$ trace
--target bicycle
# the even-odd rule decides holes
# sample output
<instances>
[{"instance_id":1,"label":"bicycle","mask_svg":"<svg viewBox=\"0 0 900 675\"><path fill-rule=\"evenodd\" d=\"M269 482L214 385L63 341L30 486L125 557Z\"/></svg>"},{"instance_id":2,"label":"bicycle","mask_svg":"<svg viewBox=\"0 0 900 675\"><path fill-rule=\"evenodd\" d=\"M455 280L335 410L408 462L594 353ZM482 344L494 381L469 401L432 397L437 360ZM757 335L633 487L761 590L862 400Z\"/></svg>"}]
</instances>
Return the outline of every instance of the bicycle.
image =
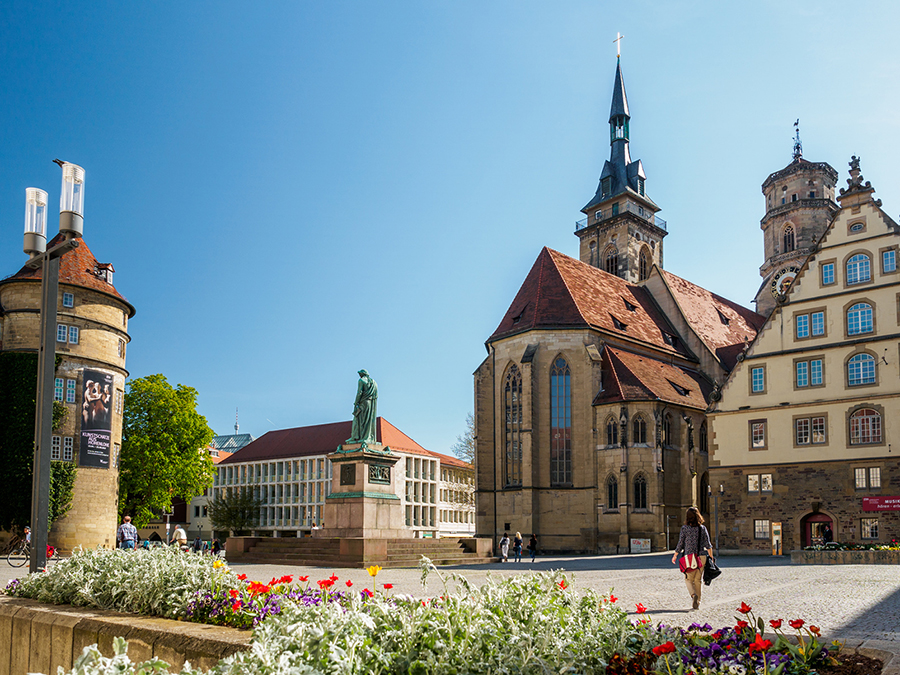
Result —
<instances>
[{"instance_id":1,"label":"bicycle","mask_svg":"<svg viewBox=\"0 0 900 675\"><path fill-rule=\"evenodd\" d=\"M21 567L30 561L31 551L30 542L23 541L7 554L7 562L14 567ZM57 548L47 544L47 562L60 560L59 552Z\"/></svg>"}]
</instances>

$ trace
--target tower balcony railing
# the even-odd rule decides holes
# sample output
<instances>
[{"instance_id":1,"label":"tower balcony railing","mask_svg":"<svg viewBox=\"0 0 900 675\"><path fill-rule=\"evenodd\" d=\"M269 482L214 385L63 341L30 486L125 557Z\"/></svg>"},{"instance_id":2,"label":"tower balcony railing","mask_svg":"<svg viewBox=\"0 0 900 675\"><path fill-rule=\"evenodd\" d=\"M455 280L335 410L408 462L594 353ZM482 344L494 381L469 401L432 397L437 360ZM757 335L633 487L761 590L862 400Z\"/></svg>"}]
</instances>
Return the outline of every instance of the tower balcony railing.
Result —
<instances>
[{"instance_id":1,"label":"tower balcony railing","mask_svg":"<svg viewBox=\"0 0 900 675\"><path fill-rule=\"evenodd\" d=\"M577 232L587 227L589 223L593 225L611 218L624 212L630 212L645 220L649 223L667 232L667 224L665 220L657 216L650 210L630 202L626 202L623 209L621 208L615 211L611 208L598 211L599 216L595 218L586 218L576 221L576 232Z\"/></svg>"}]
</instances>

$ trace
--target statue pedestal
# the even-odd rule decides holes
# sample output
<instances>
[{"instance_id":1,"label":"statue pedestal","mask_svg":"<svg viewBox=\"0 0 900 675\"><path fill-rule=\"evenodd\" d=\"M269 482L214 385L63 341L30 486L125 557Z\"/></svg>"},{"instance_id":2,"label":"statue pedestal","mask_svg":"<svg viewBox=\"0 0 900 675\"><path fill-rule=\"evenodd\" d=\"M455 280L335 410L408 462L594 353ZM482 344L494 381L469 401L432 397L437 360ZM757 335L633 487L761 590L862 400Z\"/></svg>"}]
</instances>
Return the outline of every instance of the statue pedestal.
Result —
<instances>
[{"instance_id":1,"label":"statue pedestal","mask_svg":"<svg viewBox=\"0 0 900 675\"><path fill-rule=\"evenodd\" d=\"M326 499L324 510L324 528L313 532L313 537L329 537L375 539L387 539L410 538L414 533L406 527L400 496L404 485L394 469L400 458L387 447L377 443L364 444L353 443L339 446L338 450L327 456L333 466L331 493Z\"/></svg>"}]
</instances>

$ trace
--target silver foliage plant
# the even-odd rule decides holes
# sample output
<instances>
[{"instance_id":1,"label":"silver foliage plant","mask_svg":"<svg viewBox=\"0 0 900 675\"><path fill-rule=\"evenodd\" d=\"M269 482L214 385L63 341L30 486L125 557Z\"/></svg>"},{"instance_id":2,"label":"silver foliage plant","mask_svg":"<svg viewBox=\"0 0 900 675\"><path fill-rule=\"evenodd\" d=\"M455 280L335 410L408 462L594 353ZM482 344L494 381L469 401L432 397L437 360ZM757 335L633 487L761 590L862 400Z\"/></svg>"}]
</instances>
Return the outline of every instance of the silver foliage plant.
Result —
<instances>
[{"instance_id":1,"label":"silver foliage plant","mask_svg":"<svg viewBox=\"0 0 900 675\"><path fill-rule=\"evenodd\" d=\"M19 597L25 597L49 603L99 608L139 614L176 618L182 617L196 589L207 589L217 585L229 585L234 588L238 583L236 576L225 567L215 567L215 560L210 556L184 553L173 547L162 547L149 550L96 549L92 550L76 550L71 556L56 563L43 572L31 574L11 584L7 591Z\"/></svg>"},{"instance_id":2,"label":"silver foliage plant","mask_svg":"<svg viewBox=\"0 0 900 675\"><path fill-rule=\"evenodd\" d=\"M571 580L554 571L499 580L490 577L481 587L473 587L463 576L440 577L445 591L440 598L420 599L404 598L378 593L368 600L355 596L346 603L332 603L312 607L288 605L281 614L267 619L255 630L250 650L225 658L210 672L216 675L247 675L265 673L292 675L349 675L377 673L455 675L463 673L532 674L602 672L613 654L653 648L660 637L633 624L625 612L612 605L608 597L589 590L576 594L570 587ZM106 675L148 672L163 675L158 665L132 664L124 657L114 664L94 656L88 665L85 661L71 672L78 675ZM422 563L423 582L432 572L440 575L426 558ZM182 675L198 673L185 664Z\"/></svg>"}]
</instances>

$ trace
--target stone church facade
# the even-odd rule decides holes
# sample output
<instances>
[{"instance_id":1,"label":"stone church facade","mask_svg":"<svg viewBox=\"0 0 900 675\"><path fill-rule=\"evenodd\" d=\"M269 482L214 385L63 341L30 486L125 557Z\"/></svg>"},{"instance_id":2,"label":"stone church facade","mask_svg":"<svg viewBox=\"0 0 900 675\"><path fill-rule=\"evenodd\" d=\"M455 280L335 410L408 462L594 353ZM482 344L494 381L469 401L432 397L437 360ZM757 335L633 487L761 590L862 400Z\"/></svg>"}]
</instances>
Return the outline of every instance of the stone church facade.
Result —
<instances>
[{"instance_id":1,"label":"stone church facade","mask_svg":"<svg viewBox=\"0 0 900 675\"><path fill-rule=\"evenodd\" d=\"M537 535L542 550L615 553L636 550L665 550L674 545L686 506L697 504L708 513L709 433L706 408L763 322L763 317L663 270L663 240L668 231L647 191L647 177L641 162L630 158L630 115L621 67L617 64L610 116L610 158L604 164L595 195L581 211L586 217L576 224L580 260L543 248L499 325L486 342L488 356L475 372L476 464L476 533L497 539L506 531Z\"/></svg>"},{"instance_id":2,"label":"stone church facade","mask_svg":"<svg viewBox=\"0 0 900 675\"><path fill-rule=\"evenodd\" d=\"M113 265L98 262L84 240L80 238L79 246L61 258L59 281L56 352L59 362L55 375L55 399L63 403L67 413L62 426L53 432L51 459L79 463L71 508L66 516L55 522L49 534L49 542L67 552L80 545L86 549L98 546L115 547L118 498L118 454L121 446L125 380L129 374L125 367L127 345L130 341L128 325L136 310L113 286ZM25 267L0 282L0 352L38 352L40 343L41 270ZM81 403L85 369L111 376L110 407L111 445L108 465L104 468L79 465L82 413ZM59 241L55 239L47 244L49 248Z\"/></svg>"}]
</instances>

